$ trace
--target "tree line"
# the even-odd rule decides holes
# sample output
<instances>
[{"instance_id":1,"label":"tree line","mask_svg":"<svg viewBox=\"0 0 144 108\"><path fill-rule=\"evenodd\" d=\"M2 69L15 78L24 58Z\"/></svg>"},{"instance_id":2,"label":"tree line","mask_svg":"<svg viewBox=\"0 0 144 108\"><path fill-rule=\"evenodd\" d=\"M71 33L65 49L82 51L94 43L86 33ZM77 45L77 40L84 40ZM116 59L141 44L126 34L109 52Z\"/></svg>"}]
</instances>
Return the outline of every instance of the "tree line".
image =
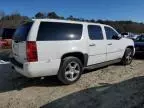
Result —
<instances>
[{"instance_id":1,"label":"tree line","mask_svg":"<svg viewBox=\"0 0 144 108\"><path fill-rule=\"evenodd\" d=\"M38 19L48 18L57 19L69 20L76 21L88 22L97 23L106 24L112 26L118 30L118 31L122 33L123 32L141 33L144 33L144 23L140 23L132 21L119 21L105 20L97 19L99 20L91 19L77 18L71 15L70 16L66 18L62 16L60 16L54 12L45 13L41 12L36 13L34 17L31 18L27 16L22 16L20 13L16 12L13 13L9 15L5 15L5 13L0 11L0 27L3 28L17 28L23 21L30 20L33 18Z\"/></svg>"}]
</instances>

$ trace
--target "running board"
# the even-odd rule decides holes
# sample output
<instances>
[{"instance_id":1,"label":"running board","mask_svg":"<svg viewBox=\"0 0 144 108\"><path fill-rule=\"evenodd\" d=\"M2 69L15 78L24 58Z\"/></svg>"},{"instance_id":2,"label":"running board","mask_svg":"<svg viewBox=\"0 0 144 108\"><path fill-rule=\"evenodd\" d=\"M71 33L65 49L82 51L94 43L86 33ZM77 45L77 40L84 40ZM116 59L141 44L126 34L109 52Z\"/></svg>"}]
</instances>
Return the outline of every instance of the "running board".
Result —
<instances>
[{"instance_id":1,"label":"running board","mask_svg":"<svg viewBox=\"0 0 144 108\"><path fill-rule=\"evenodd\" d=\"M113 60L105 62L92 65L86 67L83 69L94 69L99 68L110 65L121 62L121 59L115 59L117 60Z\"/></svg>"}]
</instances>

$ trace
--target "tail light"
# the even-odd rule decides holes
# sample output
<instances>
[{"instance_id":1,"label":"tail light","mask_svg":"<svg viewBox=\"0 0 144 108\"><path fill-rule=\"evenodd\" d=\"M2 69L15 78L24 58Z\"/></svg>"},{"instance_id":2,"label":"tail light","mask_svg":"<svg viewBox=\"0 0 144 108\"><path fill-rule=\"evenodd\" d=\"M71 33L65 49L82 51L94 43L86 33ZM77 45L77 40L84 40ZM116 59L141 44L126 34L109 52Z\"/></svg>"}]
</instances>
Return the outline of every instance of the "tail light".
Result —
<instances>
[{"instance_id":1,"label":"tail light","mask_svg":"<svg viewBox=\"0 0 144 108\"><path fill-rule=\"evenodd\" d=\"M27 41L26 45L26 49L27 57L28 62L34 62L38 61L37 50L36 42L34 41Z\"/></svg>"},{"instance_id":2,"label":"tail light","mask_svg":"<svg viewBox=\"0 0 144 108\"><path fill-rule=\"evenodd\" d=\"M4 46L8 46L9 45L7 40L4 40Z\"/></svg>"},{"instance_id":3,"label":"tail light","mask_svg":"<svg viewBox=\"0 0 144 108\"><path fill-rule=\"evenodd\" d=\"M7 40L1 39L0 42L0 46L5 47L9 45Z\"/></svg>"}]
</instances>

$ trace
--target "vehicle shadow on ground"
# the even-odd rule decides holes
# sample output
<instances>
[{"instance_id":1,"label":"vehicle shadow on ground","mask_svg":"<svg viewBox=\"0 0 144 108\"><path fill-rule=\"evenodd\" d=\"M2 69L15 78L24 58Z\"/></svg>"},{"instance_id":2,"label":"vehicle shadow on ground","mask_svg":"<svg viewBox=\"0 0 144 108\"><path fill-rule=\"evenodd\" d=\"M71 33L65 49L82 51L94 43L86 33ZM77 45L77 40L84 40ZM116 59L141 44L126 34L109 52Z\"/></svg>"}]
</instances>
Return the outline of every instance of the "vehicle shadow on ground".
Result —
<instances>
[{"instance_id":1,"label":"vehicle shadow on ground","mask_svg":"<svg viewBox=\"0 0 144 108\"><path fill-rule=\"evenodd\" d=\"M14 90L20 90L24 88L35 86L44 87L62 86L61 82L58 80L56 76L45 77L44 79L36 78L27 78L15 72L12 72L11 65L9 64L1 64L0 67L0 93L6 92Z\"/></svg>"},{"instance_id":2,"label":"vehicle shadow on ground","mask_svg":"<svg viewBox=\"0 0 144 108\"><path fill-rule=\"evenodd\" d=\"M83 74L86 74L96 71L107 68L107 67L111 65L108 65L103 67L92 69L85 69L83 72ZM115 65L115 64L114 63L114 65Z\"/></svg>"},{"instance_id":3,"label":"vehicle shadow on ground","mask_svg":"<svg viewBox=\"0 0 144 108\"><path fill-rule=\"evenodd\" d=\"M112 85L110 85L110 84L98 87L95 87L83 90L69 95L56 100L52 102L45 105L41 106L41 108L143 108L144 106L144 76L140 77L134 78Z\"/></svg>"},{"instance_id":4,"label":"vehicle shadow on ground","mask_svg":"<svg viewBox=\"0 0 144 108\"><path fill-rule=\"evenodd\" d=\"M21 90L28 87L35 87L33 86L40 87L51 87L65 86L67 85L63 85L58 79L57 76L50 76L43 78L45 79L37 78L27 78L15 72L12 72L11 65L9 64L1 64L0 67L0 93L16 90ZM99 68L100 69L86 70L84 71L84 75L85 74L98 70L103 68ZM102 67L104 68L106 67Z\"/></svg>"},{"instance_id":5,"label":"vehicle shadow on ground","mask_svg":"<svg viewBox=\"0 0 144 108\"><path fill-rule=\"evenodd\" d=\"M67 85L63 85L58 79L57 76L50 76L43 78L45 79L37 78L27 78L21 75L16 72L12 72L11 65L9 64L1 64L0 67L0 93L16 90L22 90L24 88L37 86L35 87L51 87L65 86ZM106 68L104 67L102 68L90 70L85 70L83 74L85 74L101 69Z\"/></svg>"},{"instance_id":6,"label":"vehicle shadow on ground","mask_svg":"<svg viewBox=\"0 0 144 108\"><path fill-rule=\"evenodd\" d=\"M42 80L39 78L32 78L32 79L24 77L15 72L12 72L10 64L1 64L0 67L0 93L16 90L20 90L24 88L35 86L42 87L51 87L60 86L64 86L57 78L56 76L44 77L46 78ZM104 69L109 66L107 66L97 69L89 70L85 70L84 73L85 74L95 71L102 69ZM135 56L135 59L142 59L140 60L144 59L144 56L141 54ZM118 66L120 64L114 64Z\"/></svg>"},{"instance_id":7,"label":"vehicle shadow on ground","mask_svg":"<svg viewBox=\"0 0 144 108\"><path fill-rule=\"evenodd\" d=\"M27 78L15 72L12 72L11 65L9 64L1 64L0 67L0 93L16 90L22 90L24 88L37 86L35 87L51 87L60 86L64 86L57 78L57 76L50 76L43 78L45 79L35 78ZM104 66L106 67L99 68L97 69L85 70L83 74L87 74L98 70L107 68L109 66ZM117 65L116 63L115 65Z\"/></svg>"}]
</instances>

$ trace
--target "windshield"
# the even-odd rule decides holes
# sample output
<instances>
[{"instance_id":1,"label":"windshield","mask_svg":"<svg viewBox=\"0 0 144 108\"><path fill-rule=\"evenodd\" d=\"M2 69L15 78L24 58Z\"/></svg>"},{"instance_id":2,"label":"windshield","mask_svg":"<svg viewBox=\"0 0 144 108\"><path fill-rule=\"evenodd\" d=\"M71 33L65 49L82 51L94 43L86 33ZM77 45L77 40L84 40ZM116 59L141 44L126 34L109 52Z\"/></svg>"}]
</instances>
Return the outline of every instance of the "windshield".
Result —
<instances>
[{"instance_id":1,"label":"windshield","mask_svg":"<svg viewBox=\"0 0 144 108\"><path fill-rule=\"evenodd\" d=\"M22 25L18 28L17 29L13 37L13 40L20 41L26 41L27 39L28 34L30 30L33 23L34 22L30 22L26 23Z\"/></svg>"}]
</instances>

